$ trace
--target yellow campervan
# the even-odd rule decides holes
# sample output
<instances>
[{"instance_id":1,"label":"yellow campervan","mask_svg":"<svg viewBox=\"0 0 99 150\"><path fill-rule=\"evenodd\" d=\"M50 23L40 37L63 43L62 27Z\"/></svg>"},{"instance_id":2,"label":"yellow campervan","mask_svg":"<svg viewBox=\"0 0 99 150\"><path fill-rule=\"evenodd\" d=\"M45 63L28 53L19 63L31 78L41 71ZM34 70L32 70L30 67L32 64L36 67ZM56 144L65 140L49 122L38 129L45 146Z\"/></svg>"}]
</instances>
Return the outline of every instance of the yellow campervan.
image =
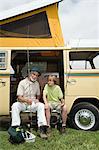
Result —
<instances>
[{"instance_id":1,"label":"yellow campervan","mask_svg":"<svg viewBox=\"0 0 99 150\"><path fill-rule=\"evenodd\" d=\"M99 49L92 49L88 48L78 49L56 48L54 47L50 48L46 47L39 48L33 48L33 47L28 49L24 47L25 48L6 48L0 49L0 104L0 113L1 115L5 115L9 114L9 113L12 103L16 101L16 92L17 86L20 80L26 76L26 71L28 67L28 55L29 57L29 65L30 67L35 66L39 66L40 70L42 74L39 79L40 83L42 89L45 83L46 83L46 79L47 75L51 74L55 74L59 79L59 83L61 87L64 92L65 98L66 103L69 116L70 125L78 129L89 130L96 130L99 126Z\"/></svg>"},{"instance_id":2,"label":"yellow campervan","mask_svg":"<svg viewBox=\"0 0 99 150\"><path fill-rule=\"evenodd\" d=\"M53 74L58 77L58 81L64 93L64 98L66 102L69 120L71 126L77 129L90 130L94 130L98 129L99 125L99 48L72 48L64 47L64 43L59 22L57 8L57 2L60 0L48 0L45 5L41 2L39 8L35 6L33 10L18 14L13 14L13 11L11 17L9 17L9 14L5 14L4 18L0 20L0 116L6 115L10 115L11 106L16 100L16 96L17 86L20 80L24 78L27 74L27 70L34 66L38 66L42 74L39 79L40 85L42 90L44 85L49 74Z\"/></svg>"}]
</instances>

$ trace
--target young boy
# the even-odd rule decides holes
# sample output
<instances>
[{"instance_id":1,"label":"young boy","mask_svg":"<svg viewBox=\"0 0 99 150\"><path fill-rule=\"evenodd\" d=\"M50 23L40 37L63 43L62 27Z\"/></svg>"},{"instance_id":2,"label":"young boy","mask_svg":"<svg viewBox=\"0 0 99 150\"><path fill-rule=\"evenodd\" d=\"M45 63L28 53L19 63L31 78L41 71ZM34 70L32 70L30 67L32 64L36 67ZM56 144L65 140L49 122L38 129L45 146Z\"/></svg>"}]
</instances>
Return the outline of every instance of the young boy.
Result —
<instances>
[{"instance_id":1,"label":"young boy","mask_svg":"<svg viewBox=\"0 0 99 150\"><path fill-rule=\"evenodd\" d=\"M62 111L62 130L61 130L63 134L65 132L66 124L67 116L67 112L65 102L63 98L63 94L61 89L59 85L56 84L56 80L57 80L55 76L54 75L50 75L48 78L48 82L45 86L43 92L43 98L45 105L45 110L47 122L47 124L49 127L50 130L50 120L51 114L50 109L53 110L54 108L59 109L63 110Z\"/></svg>"}]
</instances>

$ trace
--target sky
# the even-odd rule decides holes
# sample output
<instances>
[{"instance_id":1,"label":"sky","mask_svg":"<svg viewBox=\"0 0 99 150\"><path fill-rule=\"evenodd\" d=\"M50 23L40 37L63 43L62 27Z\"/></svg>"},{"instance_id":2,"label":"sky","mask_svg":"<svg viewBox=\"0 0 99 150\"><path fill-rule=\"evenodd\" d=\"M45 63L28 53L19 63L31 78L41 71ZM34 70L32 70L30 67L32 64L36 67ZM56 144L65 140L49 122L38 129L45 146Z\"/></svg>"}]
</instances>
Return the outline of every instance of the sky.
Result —
<instances>
[{"instance_id":1,"label":"sky","mask_svg":"<svg viewBox=\"0 0 99 150\"><path fill-rule=\"evenodd\" d=\"M99 0L63 0L63 1L59 3L59 16L61 25L64 38L65 43L73 39L99 39ZM21 0L23 1L17 0L12 0L14 1L8 0L0 0L0 4L3 4L1 5L0 6L0 11L2 11L16 7L20 5L28 3L34 1L32 0Z\"/></svg>"}]
</instances>

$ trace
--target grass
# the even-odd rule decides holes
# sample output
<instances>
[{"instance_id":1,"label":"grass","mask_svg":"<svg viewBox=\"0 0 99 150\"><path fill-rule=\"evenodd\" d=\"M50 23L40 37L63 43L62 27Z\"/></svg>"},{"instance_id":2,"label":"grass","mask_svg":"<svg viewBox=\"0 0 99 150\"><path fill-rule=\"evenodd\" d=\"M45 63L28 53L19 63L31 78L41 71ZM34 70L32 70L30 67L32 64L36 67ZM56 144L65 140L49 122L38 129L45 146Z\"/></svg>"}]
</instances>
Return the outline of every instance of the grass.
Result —
<instances>
[{"instance_id":1,"label":"grass","mask_svg":"<svg viewBox=\"0 0 99 150\"><path fill-rule=\"evenodd\" d=\"M7 131L0 131L0 150L99 150L99 131L92 132L90 131L85 132L85 131L76 130L68 128L67 129L67 134L63 135L60 134L57 129L52 129L52 131L51 136L47 139L49 140L44 140L39 137L36 132L37 131L33 131L33 132L36 136L36 141L33 143L27 143L25 142L24 144L14 145L10 143L9 143L8 139L9 135L8 135Z\"/></svg>"}]
</instances>

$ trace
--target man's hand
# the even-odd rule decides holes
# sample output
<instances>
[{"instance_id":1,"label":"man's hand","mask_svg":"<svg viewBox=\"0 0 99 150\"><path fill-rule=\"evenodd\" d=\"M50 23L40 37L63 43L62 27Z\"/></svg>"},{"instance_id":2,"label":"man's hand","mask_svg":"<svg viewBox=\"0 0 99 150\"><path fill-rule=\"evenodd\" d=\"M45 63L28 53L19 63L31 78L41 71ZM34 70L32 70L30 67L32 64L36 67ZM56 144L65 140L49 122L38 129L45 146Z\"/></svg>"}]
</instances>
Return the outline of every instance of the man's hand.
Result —
<instances>
[{"instance_id":1,"label":"man's hand","mask_svg":"<svg viewBox=\"0 0 99 150\"><path fill-rule=\"evenodd\" d=\"M20 102L27 103L28 105L32 105L32 99L28 99L28 98L22 96L18 96L19 103Z\"/></svg>"},{"instance_id":2,"label":"man's hand","mask_svg":"<svg viewBox=\"0 0 99 150\"><path fill-rule=\"evenodd\" d=\"M28 105L32 105L32 100L31 99L27 99L26 102Z\"/></svg>"},{"instance_id":3,"label":"man's hand","mask_svg":"<svg viewBox=\"0 0 99 150\"><path fill-rule=\"evenodd\" d=\"M35 99L34 102L37 103L40 101L37 99Z\"/></svg>"}]
</instances>

